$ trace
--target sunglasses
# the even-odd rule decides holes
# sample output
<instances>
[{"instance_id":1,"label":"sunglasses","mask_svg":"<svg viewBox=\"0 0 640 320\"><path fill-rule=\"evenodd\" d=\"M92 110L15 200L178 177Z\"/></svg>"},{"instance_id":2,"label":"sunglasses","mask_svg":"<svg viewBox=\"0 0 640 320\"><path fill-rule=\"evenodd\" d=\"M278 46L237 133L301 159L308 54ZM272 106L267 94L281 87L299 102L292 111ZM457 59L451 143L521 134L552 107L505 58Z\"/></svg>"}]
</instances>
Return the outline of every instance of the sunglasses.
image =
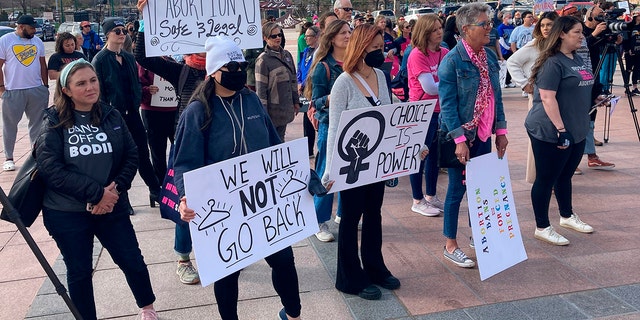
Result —
<instances>
[{"instance_id":1,"label":"sunglasses","mask_svg":"<svg viewBox=\"0 0 640 320\"><path fill-rule=\"evenodd\" d=\"M485 21L480 23L468 24L471 26L477 26L485 29L489 29L493 27L493 23L489 21Z\"/></svg>"},{"instance_id":2,"label":"sunglasses","mask_svg":"<svg viewBox=\"0 0 640 320\"><path fill-rule=\"evenodd\" d=\"M308 35L310 34L305 34L305 38L312 38L318 36L316 34Z\"/></svg>"},{"instance_id":3,"label":"sunglasses","mask_svg":"<svg viewBox=\"0 0 640 320\"><path fill-rule=\"evenodd\" d=\"M133 33L135 29L133 28L129 28L128 31L132 33Z\"/></svg>"},{"instance_id":4,"label":"sunglasses","mask_svg":"<svg viewBox=\"0 0 640 320\"><path fill-rule=\"evenodd\" d=\"M90 25L85 25L83 26L81 27L83 28L90 28Z\"/></svg>"},{"instance_id":5,"label":"sunglasses","mask_svg":"<svg viewBox=\"0 0 640 320\"><path fill-rule=\"evenodd\" d=\"M350 12L354 9L353 8L348 7L342 8L340 8L346 12Z\"/></svg>"},{"instance_id":6,"label":"sunglasses","mask_svg":"<svg viewBox=\"0 0 640 320\"><path fill-rule=\"evenodd\" d=\"M127 34L127 30L122 28L116 28L118 29L113 29L112 32L113 32L117 35L125 34L125 35Z\"/></svg>"},{"instance_id":7,"label":"sunglasses","mask_svg":"<svg viewBox=\"0 0 640 320\"><path fill-rule=\"evenodd\" d=\"M248 62L243 62L231 61L226 64L222 67L226 67L229 72L236 72L242 70L246 70L246 69L248 66Z\"/></svg>"},{"instance_id":8,"label":"sunglasses","mask_svg":"<svg viewBox=\"0 0 640 320\"><path fill-rule=\"evenodd\" d=\"M269 35L269 38L272 39L280 38L284 35L280 34L275 34L273 35Z\"/></svg>"}]
</instances>

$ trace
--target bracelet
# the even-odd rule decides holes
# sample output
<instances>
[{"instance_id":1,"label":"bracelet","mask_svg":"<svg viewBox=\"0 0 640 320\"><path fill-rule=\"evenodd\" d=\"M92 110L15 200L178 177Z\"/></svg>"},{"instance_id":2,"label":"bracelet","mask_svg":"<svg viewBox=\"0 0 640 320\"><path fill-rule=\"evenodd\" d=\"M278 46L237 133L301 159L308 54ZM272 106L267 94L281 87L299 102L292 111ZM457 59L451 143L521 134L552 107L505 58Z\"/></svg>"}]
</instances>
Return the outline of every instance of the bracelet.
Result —
<instances>
[{"instance_id":1,"label":"bracelet","mask_svg":"<svg viewBox=\"0 0 640 320\"><path fill-rule=\"evenodd\" d=\"M563 127L561 128L557 128L558 133L559 132L563 130L565 130L565 128Z\"/></svg>"}]
</instances>

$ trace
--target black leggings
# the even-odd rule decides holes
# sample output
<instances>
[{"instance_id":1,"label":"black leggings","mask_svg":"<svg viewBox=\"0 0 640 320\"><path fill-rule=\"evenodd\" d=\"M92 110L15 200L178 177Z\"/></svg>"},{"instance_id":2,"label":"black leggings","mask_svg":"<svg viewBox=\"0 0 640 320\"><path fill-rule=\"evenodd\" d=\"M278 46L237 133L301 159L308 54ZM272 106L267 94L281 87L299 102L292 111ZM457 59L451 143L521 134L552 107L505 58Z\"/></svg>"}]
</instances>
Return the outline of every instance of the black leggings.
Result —
<instances>
[{"instance_id":1,"label":"black leggings","mask_svg":"<svg viewBox=\"0 0 640 320\"><path fill-rule=\"evenodd\" d=\"M536 221L537 228L546 228L550 226L549 217L549 207L552 191L553 189L556 198L561 216L567 218L573 214L572 207L572 186L571 179L576 169L582 158L585 146L585 140L570 146L566 149L558 149L556 144L542 141L535 138L529 135L535 161L536 173L536 178L531 190L531 199Z\"/></svg>"},{"instance_id":2,"label":"black leggings","mask_svg":"<svg viewBox=\"0 0 640 320\"><path fill-rule=\"evenodd\" d=\"M272 282L275 290L279 296L287 314L294 318L300 316L301 310L297 272L295 266L293 252L291 247L288 247L265 258L272 270ZM237 320L238 286L238 281L240 270L219 280L214 283L214 291L220 315L223 320Z\"/></svg>"}]
</instances>

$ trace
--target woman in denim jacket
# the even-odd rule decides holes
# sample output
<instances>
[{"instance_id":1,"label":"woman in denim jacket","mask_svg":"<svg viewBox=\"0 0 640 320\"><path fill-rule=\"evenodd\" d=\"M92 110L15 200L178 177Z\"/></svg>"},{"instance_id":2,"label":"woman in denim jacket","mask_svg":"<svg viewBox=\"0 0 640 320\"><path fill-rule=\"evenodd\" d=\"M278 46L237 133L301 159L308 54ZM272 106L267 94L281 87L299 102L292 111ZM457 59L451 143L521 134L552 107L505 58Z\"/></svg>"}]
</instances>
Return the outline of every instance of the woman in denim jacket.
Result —
<instances>
[{"instance_id":1,"label":"woman in denim jacket","mask_svg":"<svg viewBox=\"0 0 640 320\"><path fill-rule=\"evenodd\" d=\"M506 136L507 131L499 81L499 67L496 54L483 47L489 40L489 36L492 26L489 17L490 6L480 3L474 3L463 6L457 11L456 18L457 28L461 31L462 39L444 58L438 70L438 74L440 81L438 90L441 104L441 130L448 132L448 137L456 142L455 153L460 163L464 166L470 158L491 152L491 134L496 133L496 145L499 159L503 158L508 142ZM474 266L475 262L466 256L459 247L456 240L459 208L466 189L464 183L464 167L448 168L449 182L444 208L444 233L446 240L443 256L459 266L469 268Z\"/></svg>"},{"instance_id":2,"label":"woman in denim jacket","mask_svg":"<svg viewBox=\"0 0 640 320\"><path fill-rule=\"evenodd\" d=\"M327 154L327 140L329 120L330 92L337 77L343 72L342 67L346 49L351 34L351 30L348 23L343 20L337 20L330 23L324 30L318 48L315 52L313 60L306 83L305 94L312 102L317 110L315 117L319 122L317 148L318 152L315 163L315 169L319 176L323 175L325 170ZM331 213L333 205L333 193L323 196L314 196L314 202L320 230L316 235L319 240L325 242L335 241L334 236L330 233L326 222L331 219ZM338 223L341 210L339 196L336 222Z\"/></svg>"}]
</instances>

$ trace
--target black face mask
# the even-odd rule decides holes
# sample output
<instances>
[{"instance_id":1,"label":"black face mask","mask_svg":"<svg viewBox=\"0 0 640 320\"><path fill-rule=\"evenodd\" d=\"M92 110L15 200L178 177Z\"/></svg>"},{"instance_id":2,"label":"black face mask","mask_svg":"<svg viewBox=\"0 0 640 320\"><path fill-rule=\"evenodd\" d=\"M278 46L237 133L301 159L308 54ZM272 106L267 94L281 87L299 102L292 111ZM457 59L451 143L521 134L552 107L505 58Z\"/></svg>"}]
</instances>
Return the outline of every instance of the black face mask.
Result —
<instances>
[{"instance_id":1,"label":"black face mask","mask_svg":"<svg viewBox=\"0 0 640 320\"><path fill-rule=\"evenodd\" d=\"M367 65L371 67L378 68L384 63L385 59L382 49L378 49L380 50L375 50L370 52L365 56L364 61Z\"/></svg>"},{"instance_id":2,"label":"black face mask","mask_svg":"<svg viewBox=\"0 0 640 320\"><path fill-rule=\"evenodd\" d=\"M220 70L221 72L221 79L219 83L222 86L230 90L234 91L238 91L244 88L247 81L247 70L241 70L234 72L224 71Z\"/></svg>"}]
</instances>

